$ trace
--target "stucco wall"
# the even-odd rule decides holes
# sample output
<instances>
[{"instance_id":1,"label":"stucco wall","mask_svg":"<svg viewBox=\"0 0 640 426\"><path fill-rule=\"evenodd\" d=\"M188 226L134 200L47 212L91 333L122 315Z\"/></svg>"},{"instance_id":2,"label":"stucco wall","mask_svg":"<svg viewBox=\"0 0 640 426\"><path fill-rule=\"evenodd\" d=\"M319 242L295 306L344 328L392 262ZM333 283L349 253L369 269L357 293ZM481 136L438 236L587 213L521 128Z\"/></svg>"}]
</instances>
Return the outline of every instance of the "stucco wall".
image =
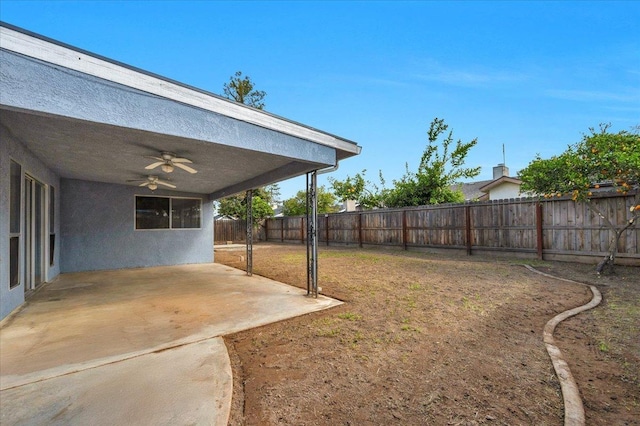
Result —
<instances>
[{"instance_id":1,"label":"stucco wall","mask_svg":"<svg viewBox=\"0 0 640 426\"><path fill-rule=\"evenodd\" d=\"M335 164L336 158L335 149L206 110L157 96L152 96L140 90L105 81L95 77L6 51L0 50L3 77L0 81L0 90L3 94L3 103L12 107L87 121L209 142L217 144L329 165Z\"/></svg>"},{"instance_id":2,"label":"stucco wall","mask_svg":"<svg viewBox=\"0 0 640 426\"><path fill-rule=\"evenodd\" d=\"M213 262L213 206L206 196L157 189L153 194L160 195L197 197L203 199L202 228L197 230L191 229L169 230L135 230L135 195L152 195L150 190L133 186L65 179L61 179L61 199L62 239L61 243L62 263L62 272L70 272L195 263Z\"/></svg>"},{"instance_id":3,"label":"stucco wall","mask_svg":"<svg viewBox=\"0 0 640 426\"><path fill-rule=\"evenodd\" d=\"M23 266L24 238L21 238L20 251L21 255L20 274L20 285L9 290L9 229L10 161L14 160L22 166L22 194L24 198L24 174L27 173L40 182L55 188L55 223L53 227L57 240L56 245L59 247L60 225L60 178L39 160L21 143L11 136L5 126L0 125L0 319L4 317L17 307L24 302L24 287ZM59 248L54 248L54 262L51 266L46 261L45 280L50 281L60 273L60 252ZM23 204L20 211L24 210Z\"/></svg>"}]
</instances>

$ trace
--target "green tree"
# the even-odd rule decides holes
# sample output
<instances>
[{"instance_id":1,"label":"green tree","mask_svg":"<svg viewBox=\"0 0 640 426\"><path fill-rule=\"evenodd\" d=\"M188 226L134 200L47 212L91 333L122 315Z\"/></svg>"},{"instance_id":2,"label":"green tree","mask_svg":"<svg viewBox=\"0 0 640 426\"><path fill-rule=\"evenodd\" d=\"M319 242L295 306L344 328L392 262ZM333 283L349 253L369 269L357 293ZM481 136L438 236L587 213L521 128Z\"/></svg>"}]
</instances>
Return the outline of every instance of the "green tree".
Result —
<instances>
[{"instance_id":1,"label":"green tree","mask_svg":"<svg viewBox=\"0 0 640 426\"><path fill-rule=\"evenodd\" d=\"M278 184L274 184L253 190L252 203L252 210L253 222L257 224L264 219L273 215L273 210L272 205L277 203L280 195L280 190ZM247 211L246 202L246 194L242 193L219 200L218 204L218 214L224 215L245 220Z\"/></svg>"},{"instance_id":2,"label":"green tree","mask_svg":"<svg viewBox=\"0 0 640 426\"><path fill-rule=\"evenodd\" d=\"M267 92L255 90L254 85L249 76L243 76L241 71L237 71L223 87L223 93L226 98L262 110L265 105L263 101ZM257 223L261 220L265 218L273 215L272 204L276 203L279 195L279 188L277 184L271 185L253 190L252 207L253 220ZM238 194L220 200L218 203L218 213L232 217L246 219L246 203L245 194Z\"/></svg>"},{"instance_id":3,"label":"green tree","mask_svg":"<svg viewBox=\"0 0 640 426\"><path fill-rule=\"evenodd\" d=\"M611 230L612 236L608 250L608 254L596 267L597 273L602 273L607 266L612 272L620 237L628 230L636 226L640 212L640 192L638 192L640 181L640 135L637 128L631 132L623 131L616 133L609 133L610 124L600 125L599 131L591 128L581 141L568 147L565 152L549 159L543 159L538 155L520 174L520 178L523 182L521 188L545 198L570 196L574 202L584 202L587 207L601 218L605 226ZM602 185L612 185L618 193L626 194L635 190L634 200L629 212L622 204L618 211L602 211L591 201L595 190ZM620 209L627 211L625 223L616 226L607 215L620 215Z\"/></svg>"},{"instance_id":4,"label":"green tree","mask_svg":"<svg viewBox=\"0 0 640 426\"><path fill-rule=\"evenodd\" d=\"M409 171L408 164L406 166L406 174L399 180L393 182L395 187L385 192L384 201L387 207L400 207L459 202L465 201L461 191L452 190L451 186L463 178L472 178L480 174L480 167L470 168L463 167L467 156L471 148L477 144L477 138L465 143L458 139L453 146L454 139L452 130L447 134L442 142L442 153L439 149L438 140L447 130L448 126L443 119L435 118L430 125L428 133L428 143L423 153L416 173Z\"/></svg>"},{"instance_id":5,"label":"green tree","mask_svg":"<svg viewBox=\"0 0 640 426\"><path fill-rule=\"evenodd\" d=\"M340 181L332 177L328 178L333 190L339 201L343 202L349 200L356 200L363 209L368 209L384 207L384 203L385 191L384 186L385 182L380 171L379 175L381 184L380 187L366 179L366 169L360 173L356 173L353 177L349 176L344 180Z\"/></svg>"},{"instance_id":6,"label":"green tree","mask_svg":"<svg viewBox=\"0 0 640 426\"><path fill-rule=\"evenodd\" d=\"M284 216L298 216L306 214L306 191L302 190L297 192L295 196L284 201L283 212ZM332 213L339 211L336 205L337 200L333 193L326 190L323 185L317 188L317 208L319 214Z\"/></svg>"},{"instance_id":7,"label":"green tree","mask_svg":"<svg viewBox=\"0 0 640 426\"><path fill-rule=\"evenodd\" d=\"M230 77L230 81L224 84L223 89L224 96L228 99L262 110L265 105L263 101L267 92L255 90L254 85L249 76L242 76L242 71L237 71L234 75Z\"/></svg>"}]
</instances>

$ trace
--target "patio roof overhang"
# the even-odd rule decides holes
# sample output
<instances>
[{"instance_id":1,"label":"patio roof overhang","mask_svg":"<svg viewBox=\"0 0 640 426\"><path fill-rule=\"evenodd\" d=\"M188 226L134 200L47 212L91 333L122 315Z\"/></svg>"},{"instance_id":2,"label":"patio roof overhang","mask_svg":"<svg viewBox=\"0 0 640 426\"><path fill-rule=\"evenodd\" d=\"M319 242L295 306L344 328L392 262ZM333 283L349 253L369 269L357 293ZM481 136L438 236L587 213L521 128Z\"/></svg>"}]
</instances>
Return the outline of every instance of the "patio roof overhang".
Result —
<instances>
[{"instance_id":1,"label":"patio roof overhang","mask_svg":"<svg viewBox=\"0 0 640 426\"><path fill-rule=\"evenodd\" d=\"M210 195L214 199L331 166L343 159L359 154L361 149L356 143L217 96L42 37L0 22L0 126L61 177L118 184L137 185L126 181L155 174L177 186L176 190ZM192 160L198 174L190 174L177 170L168 175L156 169L151 172L144 169L152 161L147 156L158 156L161 151L169 151Z\"/></svg>"}]
</instances>

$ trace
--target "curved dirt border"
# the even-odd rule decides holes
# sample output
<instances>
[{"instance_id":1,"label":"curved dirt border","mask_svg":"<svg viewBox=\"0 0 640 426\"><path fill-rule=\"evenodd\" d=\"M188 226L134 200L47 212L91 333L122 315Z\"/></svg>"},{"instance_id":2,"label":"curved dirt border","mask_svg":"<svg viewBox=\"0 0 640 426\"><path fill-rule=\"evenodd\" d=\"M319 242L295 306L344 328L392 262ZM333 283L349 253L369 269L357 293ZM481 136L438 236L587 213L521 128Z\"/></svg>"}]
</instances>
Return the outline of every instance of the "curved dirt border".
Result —
<instances>
[{"instance_id":1,"label":"curved dirt border","mask_svg":"<svg viewBox=\"0 0 640 426\"><path fill-rule=\"evenodd\" d=\"M584 408L577 385L572 375L567 363L564 359L560 350L556 345L553 336L554 329L559 323L568 318L582 312L593 308L599 305L602 299L602 296L598 289L594 286L567 279L556 277L552 275L541 272L528 265L524 265L528 270L544 276L559 280L590 287L593 296L592 300L587 304L568 310L557 315L547 322L543 331L543 339L548 353L550 357L561 386L565 411L564 422L564 426L581 426L585 425L585 417Z\"/></svg>"}]
</instances>

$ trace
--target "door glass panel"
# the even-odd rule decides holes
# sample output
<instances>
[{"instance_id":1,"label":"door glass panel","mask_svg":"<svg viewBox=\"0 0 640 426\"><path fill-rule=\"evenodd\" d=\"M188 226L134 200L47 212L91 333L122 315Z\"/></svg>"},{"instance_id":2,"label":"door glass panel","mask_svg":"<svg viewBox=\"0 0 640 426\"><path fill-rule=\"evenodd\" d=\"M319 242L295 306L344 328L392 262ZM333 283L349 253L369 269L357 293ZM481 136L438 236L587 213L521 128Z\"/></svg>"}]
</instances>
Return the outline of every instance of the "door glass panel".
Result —
<instances>
[{"instance_id":1,"label":"door glass panel","mask_svg":"<svg viewBox=\"0 0 640 426\"><path fill-rule=\"evenodd\" d=\"M24 256L23 260L24 270L24 288L25 292L31 290L33 286L32 263L33 258L32 255L33 230L32 211L32 203L33 199L32 182L33 182L30 178L26 177L24 181L24 209L25 213L24 218Z\"/></svg>"},{"instance_id":2,"label":"door glass panel","mask_svg":"<svg viewBox=\"0 0 640 426\"><path fill-rule=\"evenodd\" d=\"M43 282L43 268L44 246L43 242L44 236L44 186L40 183L36 181L35 186L34 224L34 276L35 286Z\"/></svg>"},{"instance_id":3,"label":"door glass panel","mask_svg":"<svg viewBox=\"0 0 640 426\"><path fill-rule=\"evenodd\" d=\"M50 187L49 208L49 265L53 267L55 256L54 257L55 250L55 191L53 187Z\"/></svg>"},{"instance_id":4,"label":"door glass panel","mask_svg":"<svg viewBox=\"0 0 640 426\"><path fill-rule=\"evenodd\" d=\"M10 288L13 288L19 285L19 237L10 237Z\"/></svg>"}]
</instances>

